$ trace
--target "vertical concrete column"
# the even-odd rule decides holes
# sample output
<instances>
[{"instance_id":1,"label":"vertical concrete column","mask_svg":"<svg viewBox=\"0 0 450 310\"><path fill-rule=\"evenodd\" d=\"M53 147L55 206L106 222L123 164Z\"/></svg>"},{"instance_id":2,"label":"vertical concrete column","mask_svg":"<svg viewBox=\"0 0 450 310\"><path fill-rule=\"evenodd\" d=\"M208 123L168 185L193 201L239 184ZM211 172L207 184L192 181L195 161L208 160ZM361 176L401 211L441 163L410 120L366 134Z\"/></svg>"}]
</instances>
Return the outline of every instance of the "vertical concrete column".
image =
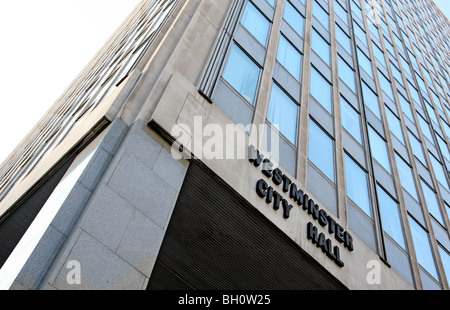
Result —
<instances>
[{"instance_id":1,"label":"vertical concrete column","mask_svg":"<svg viewBox=\"0 0 450 310\"><path fill-rule=\"evenodd\" d=\"M188 167L188 162L184 160L178 161L171 156L171 146L142 121L137 121L131 128L121 147L116 153L108 169L104 175L64 248L58 256L42 288L73 289L145 289L155 262Z\"/></svg>"}]
</instances>

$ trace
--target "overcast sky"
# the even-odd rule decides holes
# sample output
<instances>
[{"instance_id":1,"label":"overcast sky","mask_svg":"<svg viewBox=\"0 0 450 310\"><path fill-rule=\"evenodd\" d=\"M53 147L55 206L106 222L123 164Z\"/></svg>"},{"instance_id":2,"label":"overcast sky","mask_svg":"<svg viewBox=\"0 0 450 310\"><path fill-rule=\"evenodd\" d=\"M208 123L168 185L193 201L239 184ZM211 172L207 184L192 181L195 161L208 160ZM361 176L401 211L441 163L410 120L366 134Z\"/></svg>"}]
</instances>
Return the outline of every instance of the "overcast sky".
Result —
<instances>
[{"instance_id":1,"label":"overcast sky","mask_svg":"<svg viewBox=\"0 0 450 310\"><path fill-rule=\"evenodd\" d=\"M1 42L0 55L0 140L0 165L88 63L141 0L0 0L0 38Z\"/></svg>"},{"instance_id":2,"label":"overcast sky","mask_svg":"<svg viewBox=\"0 0 450 310\"><path fill-rule=\"evenodd\" d=\"M138 3L141 0L0 0L0 38L2 45L0 52L1 71L0 78L0 165L86 65ZM450 0L437 0L436 2L448 16L450 12Z\"/></svg>"}]
</instances>

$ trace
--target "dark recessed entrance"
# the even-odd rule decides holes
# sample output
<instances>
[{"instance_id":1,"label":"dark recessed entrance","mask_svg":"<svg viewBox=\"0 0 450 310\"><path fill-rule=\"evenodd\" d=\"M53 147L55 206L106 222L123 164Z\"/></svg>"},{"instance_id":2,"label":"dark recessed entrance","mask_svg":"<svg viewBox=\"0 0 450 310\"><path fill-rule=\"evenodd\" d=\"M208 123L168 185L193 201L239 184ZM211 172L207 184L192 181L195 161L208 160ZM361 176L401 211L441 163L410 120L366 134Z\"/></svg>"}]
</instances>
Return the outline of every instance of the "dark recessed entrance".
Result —
<instances>
[{"instance_id":1,"label":"dark recessed entrance","mask_svg":"<svg viewBox=\"0 0 450 310\"><path fill-rule=\"evenodd\" d=\"M194 161L190 166L157 260L147 290L300 290L317 289L321 290L346 289L342 284L282 232L243 199L237 195L214 175Z\"/></svg>"}]
</instances>

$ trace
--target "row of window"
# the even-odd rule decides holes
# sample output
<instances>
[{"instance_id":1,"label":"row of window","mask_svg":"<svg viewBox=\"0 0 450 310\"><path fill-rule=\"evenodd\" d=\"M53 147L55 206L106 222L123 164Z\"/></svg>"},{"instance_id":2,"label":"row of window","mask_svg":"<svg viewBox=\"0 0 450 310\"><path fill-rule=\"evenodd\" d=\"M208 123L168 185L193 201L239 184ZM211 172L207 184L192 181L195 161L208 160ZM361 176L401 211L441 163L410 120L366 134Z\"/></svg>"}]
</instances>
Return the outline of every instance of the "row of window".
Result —
<instances>
[{"instance_id":1,"label":"row of window","mask_svg":"<svg viewBox=\"0 0 450 310\"><path fill-rule=\"evenodd\" d=\"M413 153L426 169L432 168L437 180L448 190L447 171L435 149L428 152L431 168L427 163L424 151L428 145L420 137L419 131L434 145L433 136L437 136L438 146L443 155L450 162L447 141L438 134L432 136L426 114L438 127L440 123L447 124L444 109L449 109L436 98L432 99L442 113L437 113L432 105L424 99L426 113L409 102L408 89L414 102L421 106L420 93L427 90L417 65L410 65L408 59L414 64L415 58L410 50L401 44L409 37L403 37L403 41L394 34L395 39L394 46L388 38L389 30L383 16L381 29L369 22L370 41L364 26L364 13L354 0L336 0L334 4L336 17L335 34L338 46L337 61L339 80L340 99L337 105L333 103L333 85L331 76L331 47L329 3L323 0L315 0L307 2L312 4L313 24L311 30L311 47L318 60L312 60L310 78L310 96L330 115L335 117L334 107L339 105L342 126L364 150L367 142L372 158L392 177L397 170L401 185L412 198L421 204L413 168L408 156L394 149L395 166L391 160L387 140L383 133L383 114L387 121L385 125L406 151L408 139ZM305 10L306 0L285 0L283 20L290 28L282 28L278 42L276 61L296 83L302 84L303 62L303 47L292 42L303 42L305 27ZM222 77L252 107L256 106L259 83L264 69L245 48L234 41ZM298 143L300 103L282 82L274 78L272 84L267 119L295 149ZM321 119L309 118L309 138L308 159L326 178L331 184L336 185L335 141L333 135ZM347 149L344 157L347 195L369 218L374 220L374 204L369 170ZM374 183L384 231L406 252L403 224L397 196L375 178ZM259 43L262 47L267 48L271 33L271 21L254 2L248 1L240 23ZM408 220L415 246L424 250L417 254L419 262L432 277L439 281L438 275L425 225L409 214ZM435 190L420 177L420 185L426 201L421 202L445 229L445 221ZM450 276L448 252L439 246L446 271ZM403 77L413 77L411 67L419 86L419 92L408 78L406 86ZM363 126L366 112L371 113L377 118ZM403 131L402 118L408 119L406 135ZM395 47L405 55L397 61ZM397 23L388 15L391 30ZM357 98L361 98L365 108L360 110ZM404 116L398 115L397 101ZM415 120L413 110L417 111L418 125ZM377 79L382 91L377 92ZM275 8L275 0L267 2ZM447 134L448 128L444 127L441 133ZM446 95L439 92L443 100ZM384 102L382 110L379 102ZM355 68L354 58L359 69ZM389 54L384 52L383 44ZM370 57L371 50L375 58ZM380 6L381 2L373 1ZM352 14L348 13L348 5Z\"/></svg>"}]
</instances>

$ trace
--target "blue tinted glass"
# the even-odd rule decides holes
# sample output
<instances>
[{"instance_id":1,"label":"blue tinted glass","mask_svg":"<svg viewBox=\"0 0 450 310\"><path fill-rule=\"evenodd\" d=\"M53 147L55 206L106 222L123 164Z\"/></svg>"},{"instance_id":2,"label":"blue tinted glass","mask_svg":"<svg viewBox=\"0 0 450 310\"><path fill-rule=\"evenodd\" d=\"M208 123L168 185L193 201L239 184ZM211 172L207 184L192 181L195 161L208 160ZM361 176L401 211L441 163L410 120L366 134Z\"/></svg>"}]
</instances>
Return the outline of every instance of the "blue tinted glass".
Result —
<instances>
[{"instance_id":1,"label":"blue tinted glass","mask_svg":"<svg viewBox=\"0 0 450 310\"><path fill-rule=\"evenodd\" d=\"M314 122L310 119L309 140L309 158L313 164L317 167L333 182L335 181L334 156L334 144L330 137Z\"/></svg>"},{"instance_id":2,"label":"blue tinted glass","mask_svg":"<svg viewBox=\"0 0 450 310\"><path fill-rule=\"evenodd\" d=\"M355 73L351 67L340 57L338 57L338 71L340 79L355 93L356 93L356 88Z\"/></svg>"},{"instance_id":3,"label":"blue tinted glass","mask_svg":"<svg viewBox=\"0 0 450 310\"><path fill-rule=\"evenodd\" d=\"M425 199L425 200L429 213L431 213L434 217L437 220L443 225L445 226L437 199L436 194L425 182L421 180L421 184L423 191Z\"/></svg>"},{"instance_id":4,"label":"blue tinted glass","mask_svg":"<svg viewBox=\"0 0 450 310\"><path fill-rule=\"evenodd\" d=\"M312 48L321 59L328 65L330 65L330 45L321 37L317 31L313 29L312 36Z\"/></svg>"},{"instance_id":5,"label":"blue tinted glass","mask_svg":"<svg viewBox=\"0 0 450 310\"><path fill-rule=\"evenodd\" d=\"M331 85L325 79L314 67L311 67L311 95L332 115L332 89Z\"/></svg>"},{"instance_id":6,"label":"blue tinted glass","mask_svg":"<svg viewBox=\"0 0 450 310\"><path fill-rule=\"evenodd\" d=\"M297 145L297 125L298 109L298 105L294 102L275 84L273 84L267 120L276 127L278 127L279 130L292 144Z\"/></svg>"},{"instance_id":7,"label":"blue tinted glass","mask_svg":"<svg viewBox=\"0 0 450 310\"><path fill-rule=\"evenodd\" d=\"M270 25L270 23L250 1L248 4L245 11L241 22L244 27L264 46L266 46Z\"/></svg>"},{"instance_id":8,"label":"blue tinted glass","mask_svg":"<svg viewBox=\"0 0 450 310\"><path fill-rule=\"evenodd\" d=\"M362 87L363 95L363 100L365 105L380 119L381 119L381 115L378 97L365 83L361 83Z\"/></svg>"},{"instance_id":9,"label":"blue tinted glass","mask_svg":"<svg viewBox=\"0 0 450 310\"><path fill-rule=\"evenodd\" d=\"M341 97L342 121L343 126L361 145L362 143L361 131L360 122L360 115L353 108L349 103Z\"/></svg>"},{"instance_id":10,"label":"blue tinted glass","mask_svg":"<svg viewBox=\"0 0 450 310\"><path fill-rule=\"evenodd\" d=\"M411 168L401 157L396 154L395 154L397 165L398 170L401 184L406 191L414 198L418 201L420 201L419 200L413 175Z\"/></svg>"},{"instance_id":11,"label":"blue tinted glass","mask_svg":"<svg viewBox=\"0 0 450 310\"><path fill-rule=\"evenodd\" d=\"M260 72L259 67L236 45L234 45L231 51L229 59L223 75L224 79L237 91L250 103L253 104L255 98Z\"/></svg>"},{"instance_id":12,"label":"blue tinted glass","mask_svg":"<svg viewBox=\"0 0 450 310\"><path fill-rule=\"evenodd\" d=\"M390 173L391 173L391 169L389 157L386 143L376 131L369 126L368 128L369 138L371 148L372 156Z\"/></svg>"},{"instance_id":13,"label":"blue tinted glass","mask_svg":"<svg viewBox=\"0 0 450 310\"><path fill-rule=\"evenodd\" d=\"M329 16L327 12L315 1L314 0L313 9L313 15L325 28L325 29L329 30Z\"/></svg>"},{"instance_id":14,"label":"blue tinted glass","mask_svg":"<svg viewBox=\"0 0 450 310\"><path fill-rule=\"evenodd\" d=\"M296 80L300 81L301 64L302 56L287 39L283 36L281 36L280 39L277 57L277 59Z\"/></svg>"},{"instance_id":15,"label":"blue tinted glass","mask_svg":"<svg viewBox=\"0 0 450 310\"><path fill-rule=\"evenodd\" d=\"M410 216L409 221L413 240L416 251L416 254L419 264L427 270L435 279L439 279L437 273L432 252L430 243L427 232L412 218Z\"/></svg>"},{"instance_id":16,"label":"blue tinted glass","mask_svg":"<svg viewBox=\"0 0 450 310\"><path fill-rule=\"evenodd\" d=\"M405 244L400 215L399 206L381 187L377 186L378 196L383 229L385 230L387 234L393 238L399 245L405 249Z\"/></svg>"},{"instance_id":17,"label":"blue tinted glass","mask_svg":"<svg viewBox=\"0 0 450 310\"><path fill-rule=\"evenodd\" d=\"M346 153L345 155L345 166L346 176L347 196L368 215L371 216L371 209L369 197L367 175Z\"/></svg>"},{"instance_id":18,"label":"blue tinted glass","mask_svg":"<svg viewBox=\"0 0 450 310\"><path fill-rule=\"evenodd\" d=\"M304 19L301 15L288 0L285 7L284 18L289 25L301 36L303 36L304 23Z\"/></svg>"}]
</instances>

